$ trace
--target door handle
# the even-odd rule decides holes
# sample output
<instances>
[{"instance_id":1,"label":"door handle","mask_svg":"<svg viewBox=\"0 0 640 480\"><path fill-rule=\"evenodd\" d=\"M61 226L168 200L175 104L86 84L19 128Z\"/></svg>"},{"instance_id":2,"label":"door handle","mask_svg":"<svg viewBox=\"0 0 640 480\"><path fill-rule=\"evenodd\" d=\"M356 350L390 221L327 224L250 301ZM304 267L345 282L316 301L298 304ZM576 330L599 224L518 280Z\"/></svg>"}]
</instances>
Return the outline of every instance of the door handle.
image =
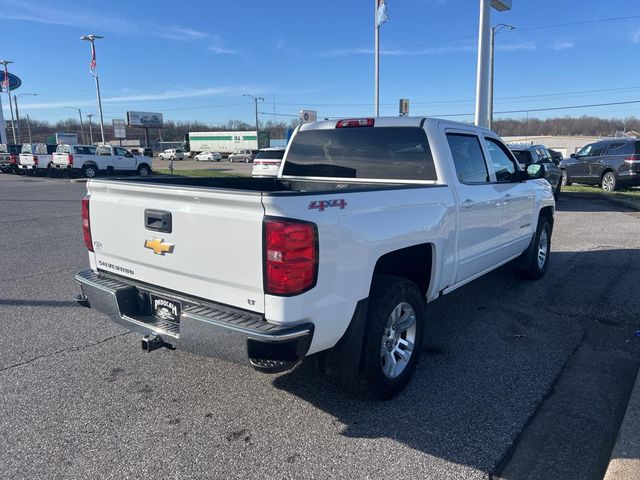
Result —
<instances>
[{"instance_id":1,"label":"door handle","mask_svg":"<svg viewBox=\"0 0 640 480\"><path fill-rule=\"evenodd\" d=\"M470 199L468 199L463 202L462 201L461 207L465 209L469 209L473 207L475 204L475 202Z\"/></svg>"}]
</instances>

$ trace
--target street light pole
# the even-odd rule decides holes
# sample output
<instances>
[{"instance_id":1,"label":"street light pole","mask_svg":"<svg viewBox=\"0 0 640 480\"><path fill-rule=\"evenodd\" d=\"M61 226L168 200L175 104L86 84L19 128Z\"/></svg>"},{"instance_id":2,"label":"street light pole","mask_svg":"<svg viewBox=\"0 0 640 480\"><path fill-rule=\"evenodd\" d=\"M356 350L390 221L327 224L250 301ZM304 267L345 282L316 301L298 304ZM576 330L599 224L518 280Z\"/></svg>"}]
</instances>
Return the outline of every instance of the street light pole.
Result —
<instances>
[{"instance_id":1,"label":"street light pole","mask_svg":"<svg viewBox=\"0 0 640 480\"><path fill-rule=\"evenodd\" d=\"M7 65L13 63L13 61L3 60L0 63L0 64L4 66L5 81L6 87L6 92L8 97L10 109L12 126L13 141L15 145L17 143L16 134L15 124L10 90L11 90L9 83L8 72Z\"/></svg>"},{"instance_id":2,"label":"street light pole","mask_svg":"<svg viewBox=\"0 0 640 480\"><path fill-rule=\"evenodd\" d=\"M91 45L91 51L92 57L90 65L90 70L95 80L98 106L100 122L100 126L102 143L104 144L105 142L104 125L100 91L99 80L98 76L96 72L96 63L95 40L104 38L103 36L99 36L92 34L81 36L81 40L89 41Z\"/></svg>"},{"instance_id":3,"label":"street light pole","mask_svg":"<svg viewBox=\"0 0 640 480\"><path fill-rule=\"evenodd\" d=\"M491 28L490 43L490 76L489 87L488 110L488 129L493 129L494 92L494 63L495 41L495 34L504 28L509 30L513 30L517 27L510 25L501 23Z\"/></svg>"},{"instance_id":4,"label":"street light pole","mask_svg":"<svg viewBox=\"0 0 640 480\"><path fill-rule=\"evenodd\" d=\"M83 144L86 144L86 139L84 133L82 116L81 111L81 109L76 107L67 106L66 108L77 110L79 114L80 122L81 133L82 141Z\"/></svg>"},{"instance_id":5,"label":"street light pole","mask_svg":"<svg viewBox=\"0 0 640 480\"><path fill-rule=\"evenodd\" d=\"M89 114L87 114L87 116L89 120L89 126L90 142L92 146L94 142L93 140L92 123L92 117L95 115L91 113Z\"/></svg>"},{"instance_id":6,"label":"street light pole","mask_svg":"<svg viewBox=\"0 0 640 480\"><path fill-rule=\"evenodd\" d=\"M255 112L256 134L256 144L259 149L259 137L258 116L258 101L264 101L264 97L259 97L252 95L248 94L244 94L241 96L245 96L253 98L255 106Z\"/></svg>"},{"instance_id":7,"label":"street light pole","mask_svg":"<svg viewBox=\"0 0 640 480\"><path fill-rule=\"evenodd\" d=\"M37 96L37 94L33 93L21 93L23 94L14 95L14 99L16 115L16 118L18 130L18 143L22 144L20 121L18 105L18 97L23 96Z\"/></svg>"},{"instance_id":8,"label":"street light pole","mask_svg":"<svg viewBox=\"0 0 640 480\"><path fill-rule=\"evenodd\" d=\"M475 125L483 127L487 127L489 118L488 111L489 81L490 61L489 63L491 34L490 20L492 7L500 11L505 11L511 9L512 5L512 0L480 0L479 32L478 37L478 46L477 69L476 92Z\"/></svg>"}]
</instances>

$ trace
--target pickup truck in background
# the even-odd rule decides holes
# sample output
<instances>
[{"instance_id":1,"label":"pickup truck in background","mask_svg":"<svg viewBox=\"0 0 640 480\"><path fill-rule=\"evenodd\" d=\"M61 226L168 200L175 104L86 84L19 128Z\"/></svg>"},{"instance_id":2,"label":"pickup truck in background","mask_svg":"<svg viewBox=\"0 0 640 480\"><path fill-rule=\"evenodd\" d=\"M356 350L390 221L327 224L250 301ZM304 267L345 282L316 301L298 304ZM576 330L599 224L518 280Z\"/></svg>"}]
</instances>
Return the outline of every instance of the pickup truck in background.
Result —
<instances>
[{"instance_id":1,"label":"pickup truck in background","mask_svg":"<svg viewBox=\"0 0 640 480\"><path fill-rule=\"evenodd\" d=\"M17 174L19 171L18 163L19 155L21 151L22 145L18 144L0 144L0 170L4 173L12 173Z\"/></svg>"},{"instance_id":2,"label":"pickup truck in background","mask_svg":"<svg viewBox=\"0 0 640 480\"><path fill-rule=\"evenodd\" d=\"M82 208L84 242L89 252L90 268L75 275L82 291L76 301L101 311L117 323L143 334L142 347L148 351L169 344L195 353L248 364L264 372L280 372L292 368L305 357L314 354L325 373L346 380L361 377L373 397L387 400L402 390L410 380L429 329L427 304L509 261L516 260L523 275L534 280L543 276L548 266L555 202L541 163L522 169L496 133L470 125L436 119L404 117L318 121L298 127L292 136L277 178L159 178L89 181Z\"/></svg>"},{"instance_id":3,"label":"pickup truck in background","mask_svg":"<svg viewBox=\"0 0 640 480\"><path fill-rule=\"evenodd\" d=\"M50 144L37 143L35 144L23 144L21 150L19 157L19 163L18 167L25 173L28 173L32 175L44 176L48 173L52 163L52 155L58 145Z\"/></svg>"},{"instance_id":4,"label":"pickup truck in background","mask_svg":"<svg viewBox=\"0 0 640 480\"><path fill-rule=\"evenodd\" d=\"M150 160L146 157L135 155L123 148L109 145L103 145L97 146L60 144L53 155L52 170L57 172L66 171L72 176L81 176L87 178L93 178L101 172L135 172L141 176L148 176L151 172Z\"/></svg>"}]
</instances>

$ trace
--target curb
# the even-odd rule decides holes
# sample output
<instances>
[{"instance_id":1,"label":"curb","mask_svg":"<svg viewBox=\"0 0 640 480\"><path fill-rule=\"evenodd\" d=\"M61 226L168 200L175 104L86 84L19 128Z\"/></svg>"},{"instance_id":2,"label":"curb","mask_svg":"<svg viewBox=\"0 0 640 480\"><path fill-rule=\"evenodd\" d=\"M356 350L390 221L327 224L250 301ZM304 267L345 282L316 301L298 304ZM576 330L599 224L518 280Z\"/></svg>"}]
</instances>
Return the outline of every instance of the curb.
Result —
<instances>
[{"instance_id":1,"label":"curb","mask_svg":"<svg viewBox=\"0 0 640 480\"><path fill-rule=\"evenodd\" d=\"M636 376L635 385L629 398L626 413L620 426L616 440L610 458L608 467L603 480L635 480L640 478L640 370Z\"/></svg>"},{"instance_id":2,"label":"curb","mask_svg":"<svg viewBox=\"0 0 640 480\"><path fill-rule=\"evenodd\" d=\"M72 183L85 183L89 180L85 178L81 179L70 179L69 182Z\"/></svg>"}]
</instances>

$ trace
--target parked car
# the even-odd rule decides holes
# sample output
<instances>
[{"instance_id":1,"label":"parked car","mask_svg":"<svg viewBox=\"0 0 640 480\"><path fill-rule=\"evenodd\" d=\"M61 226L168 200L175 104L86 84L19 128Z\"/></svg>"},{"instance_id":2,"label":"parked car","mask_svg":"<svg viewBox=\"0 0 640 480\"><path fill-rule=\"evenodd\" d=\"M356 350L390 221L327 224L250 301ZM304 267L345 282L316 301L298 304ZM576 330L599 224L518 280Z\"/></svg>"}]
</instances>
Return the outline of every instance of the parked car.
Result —
<instances>
[{"instance_id":1,"label":"parked car","mask_svg":"<svg viewBox=\"0 0 640 480\"><path fill-rule=\"evenodd\" d=\"M513 144L508 147L514 155L519 164L524 167L530 164L545 164L545 177L552 186L555 198L558 199L562 185L562 173L557 161L553 160L552 155L548 149L542 145Z\"/></svg>"},{"instance_id":2,"label":"parked car","mask_svg":"<svg viewBox=\"0 0 640 480\"><path fill-rule=\"evenodd\" d=\"M640 140L629 138L615 138L604 140L589 144L562 162L561 166L563 178L563 185L569 185L573 182L594 185L600 185L604 191L614 191L622 186L635 186L640 185Z\"/></svg>"},{"instance_id":3,"label":"parked car","mask_svg":"<svg viewBox=\"0 0 640 480\"><path fill-rule=\"evenodd\" d=\"M248 163L253 161L257 152L258 151L247 149L243 149L235 151L227 159L231 162L243 162Z\"/></svg>"},{"instance_id":4,"label":"parked car","mask_svg":"<svg viewBox=\"0 0 640 480\"><path fill-rule=\"evenodd\" d=\"M19 157L19 168L25 173L41 176L47 175L52 164L52 154L56 151L57 145L53 144L35 143L37 144L23 144L21 150Z\"/></svg>"},{"instance_id":5,"label":"parked car","mask_svg":"<svg viewBox=\"0 0 640 480\"><path fill-rule=\"evenodd\" d=\"M148 157L135 155L123 148L109 145L94 146L90 145L75 145L63 144L58 146L56 151L53 155L52 172L68 172L72 177L81 176L87 178L92 178L103 172L135 172L142 177L151 174L151 166Z\"/></svg>"},{"instance_id":6,"label":"parked car","mask_svg":"<svg viewBox=\"0 0 640 480\"><path fill-rule=\"evenodd\" d=\"M223 158L220 152L213 152L205 151L198 154L194 157L196 161L209 161L207 162L215 161L219 161Z\"/></svg>"},{"instance_id":7,"label":"parked car","mask_svg":"<svg viewBox=\"0 0 640 480\"><path fill-rule=\"evenodd\" d=\"M259 150L254 159L252 171L252 177L273 177L277 176L285 151L285 148L277 147L273 147L269 148L266 148Z\"/></svg>"},{"instance_id":8,"label":"parked car","mask_svg":"<svg viewBox=\"0 0 640 480\"><path fill-rule=\"evenodd\" d=\"M143 148L141 154L143 156L149 157L153 157L154 155L152 149L147 147L148 148Z\"/></svg>"},{"instance_id":9,"label":"parked car","mask_svg":"<svg viewBox=\"0 0 640 480\"><path fill-rule=\"evenodd\" d=\"M555 164L559 164L564 158L562 153L558 151L551 149L547 149L551 155L554 162L558 162Z\"/></svg>"},{"instance_id":10,"label":"parked car","mask_svg":"<svg viewBox=\"0 0 640 480\"><path fill-rule=\"evenodd\" d=\"M110 317L115 323L143 334L142 345L147 352L169 344L197 354L225 358L271 374L291 369L306 356L315 354L325 372L347 381L361 379L373 397L386 400L400 392L410 380L428 334L428 303L515 259L523 275L531 279L540 279L548 268L555 204L550 185L542 177L547 164L531 164L524 171L494 132L468 124L423 117L384 117L325 121L301 125L293 133L278 178L192 178L102 179L89 182L82 204L82 229L91 268L75 275L83 292L76 299ZM503 304L518 304L518 291L503 285L500 293Z\"/></svg>"},{"instance_id":11,"label":"parked car","mask_svg":"<svg viewBox=\"0 0 640 480\"><path fill-rule=\"evenodd\" d=\"M185 155L184 156L184 152L180 149L167 149L160 153L159 152L158 158L161 160L183 160Z\"/></svg>"},{"instance_id":12,"label":"parked car","mask_svg":"<svg viewBox=\"0 0 640 480\"><path fill-rule=\"evenodd\" d=\"M19 173L19 155L21 151L22 145L20 144L0 144L0 170L4 173L12 173L16 174Z\"/></svg>"}]
</instances>

